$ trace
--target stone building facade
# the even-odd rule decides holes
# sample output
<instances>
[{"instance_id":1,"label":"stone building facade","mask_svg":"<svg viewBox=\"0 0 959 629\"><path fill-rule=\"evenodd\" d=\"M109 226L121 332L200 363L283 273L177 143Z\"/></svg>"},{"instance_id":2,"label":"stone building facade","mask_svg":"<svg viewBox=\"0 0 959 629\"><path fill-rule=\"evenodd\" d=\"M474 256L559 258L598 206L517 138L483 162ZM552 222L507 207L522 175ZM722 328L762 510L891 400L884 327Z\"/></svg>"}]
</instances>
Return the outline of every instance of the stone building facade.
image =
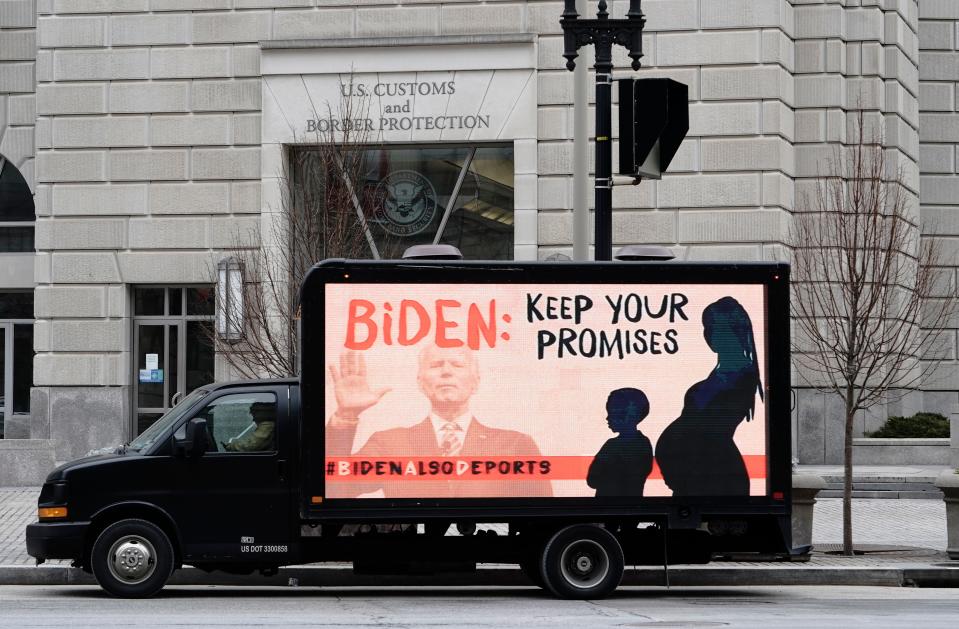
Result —
<instances>
[{"instance_id":1,"label":"stone building facade","mask_svg":"<svg viewBox=\"0 0 959 629\"><path fill-rule=\"evenodd\" d=\"M389 159L457 163L475 187L471 204L516 259L541 259L572 254L572 76L564 67L559 19L564 3L552 0L0 0L0 153L21 172L35 194L34 351L28 435L35 450L60 461L128 438L200 377L225 377L208 356L196 356L197 326L211 325L213 269L239 233L255 235L283 205L292 155L312 143L326 103L336 103L344 75L378 93L370 116ZM959 245L959 96L959 1L946 0L645 0L644 77L670 77L689 85L690 133L663 179L614 190L614 244L667 244L684 260L785 260L790 218L834 147L850 138L850 110L861 104L884 129L889 159L903 168L925 237L942 238L950 266L941 295L955 295ZM836 407L799 387L793 421L798 457L805 463L837 462L841 452L841 430ZM926 386L899 406L863 417L856 430L874 429L888 410L951 412L959 389L955 320L947 337L950 358ZM165 371L164 383L141 382L144 371ZM609 2L613 16L625 15L627 0ZM617 51L616 68L628 68L625 51ZM455 169L435 176L452 182Z\"/></svg>"}]
</instances>

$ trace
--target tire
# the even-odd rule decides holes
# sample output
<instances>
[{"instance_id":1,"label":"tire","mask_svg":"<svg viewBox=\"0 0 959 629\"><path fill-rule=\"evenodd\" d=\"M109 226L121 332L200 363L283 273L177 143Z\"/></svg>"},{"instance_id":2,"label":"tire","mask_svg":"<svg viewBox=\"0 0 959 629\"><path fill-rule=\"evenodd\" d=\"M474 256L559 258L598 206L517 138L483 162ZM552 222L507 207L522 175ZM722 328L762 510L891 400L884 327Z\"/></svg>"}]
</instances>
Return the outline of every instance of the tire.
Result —
<instances>
[{"instance_id":1,"label":"tire","mask_svg":"<svg viewBox=\"0 0 959 629\"><path fill-rule=\"evenodd\" d=\"M166 533L152 522L140 519L125 519L110 525L100 533L91 550L91 565L94 576L101 587L112 596L120 598L145 598L153 596L163 588L174 569L174 549Z\"/></svg>"},{"instance_id":2,"label":"tire","mask_svg":"<svg viewBox=\"0 0 959 629\"><path fill-rule=\"evenodd\" d=\"M546 588L558 598L567 599L593 600L604 598L614 591L622 579L624 568L624 555L618 540L608 531L598 526L590 525L573 525L560 530L551 537L544 547L540 562L541 576Z\"/></svg>"}]
</instances>

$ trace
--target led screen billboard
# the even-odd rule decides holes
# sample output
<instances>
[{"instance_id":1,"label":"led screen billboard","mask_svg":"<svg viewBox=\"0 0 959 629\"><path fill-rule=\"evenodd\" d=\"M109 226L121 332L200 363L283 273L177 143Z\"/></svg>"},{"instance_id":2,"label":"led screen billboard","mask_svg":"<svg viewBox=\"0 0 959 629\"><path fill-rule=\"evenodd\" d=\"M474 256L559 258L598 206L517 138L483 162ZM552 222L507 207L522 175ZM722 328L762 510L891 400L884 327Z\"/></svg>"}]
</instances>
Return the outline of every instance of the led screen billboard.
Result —
<instances>
[{"instance_id":1,"label":"led screen billboard","mask_svg":"<svg viewBox=\"0 0 959 629\"><path fill-rule=\"evenodd\" d=\"M762 496L767 492L767 315L765 287L761 284L460 284L330 283L325 287L325 479L328 498L360 498Z\"/></svg>"}]
</instances>

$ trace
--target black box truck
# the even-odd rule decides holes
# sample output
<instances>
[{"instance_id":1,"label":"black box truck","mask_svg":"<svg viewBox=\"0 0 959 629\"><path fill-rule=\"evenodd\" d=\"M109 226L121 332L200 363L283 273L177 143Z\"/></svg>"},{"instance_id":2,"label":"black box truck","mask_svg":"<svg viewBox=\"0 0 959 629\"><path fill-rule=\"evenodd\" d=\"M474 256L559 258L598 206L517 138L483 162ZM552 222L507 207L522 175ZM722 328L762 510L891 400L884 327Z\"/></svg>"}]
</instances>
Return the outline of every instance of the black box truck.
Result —
<instances>
[{"instance_id":1,"label":"black box truck","mask_svg":"<svg viewBox=\"0 0 959 629\"><path fill-rule=\"evenodd\" d=\"M27 527L27 551L38 560L71 559L116 597L150 596L161 589L174 569L186 564L202 569L244 573L314 562L352 562L357 572L394 573L469 569L479 563L517 563L533 582L562 598L599 598L618 587L625 565L704 562L730 552L786 557L791 553L788 268L785 264L571 263L329 260L312 268L301 289L301 377L212 385L192 392L148 430L114 452L70 462L51 472L39 496L38 522Z\"/></svg>"}]
</instances>

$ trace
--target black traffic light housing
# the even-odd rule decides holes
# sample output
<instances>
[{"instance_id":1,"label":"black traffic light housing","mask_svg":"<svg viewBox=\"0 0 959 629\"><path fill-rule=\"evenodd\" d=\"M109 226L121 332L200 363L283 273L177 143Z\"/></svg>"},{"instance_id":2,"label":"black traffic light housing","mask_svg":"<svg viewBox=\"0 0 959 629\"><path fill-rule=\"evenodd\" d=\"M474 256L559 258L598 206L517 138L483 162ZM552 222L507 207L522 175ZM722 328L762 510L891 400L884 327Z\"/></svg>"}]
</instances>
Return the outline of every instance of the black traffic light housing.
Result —
<instances>
[{"instance_id":1,"label":"black traffic light housing","mask_svg":"<svg viewBox=\"0 0 959 629\"><path fill-rule=\"evenodd\" d=\"M688 130L688 86L668 78L650 78L646 79L622 79L617 81L619 87L620 151L619 174L659 179L675 155Z\"/></svg>"}]
</instances>

